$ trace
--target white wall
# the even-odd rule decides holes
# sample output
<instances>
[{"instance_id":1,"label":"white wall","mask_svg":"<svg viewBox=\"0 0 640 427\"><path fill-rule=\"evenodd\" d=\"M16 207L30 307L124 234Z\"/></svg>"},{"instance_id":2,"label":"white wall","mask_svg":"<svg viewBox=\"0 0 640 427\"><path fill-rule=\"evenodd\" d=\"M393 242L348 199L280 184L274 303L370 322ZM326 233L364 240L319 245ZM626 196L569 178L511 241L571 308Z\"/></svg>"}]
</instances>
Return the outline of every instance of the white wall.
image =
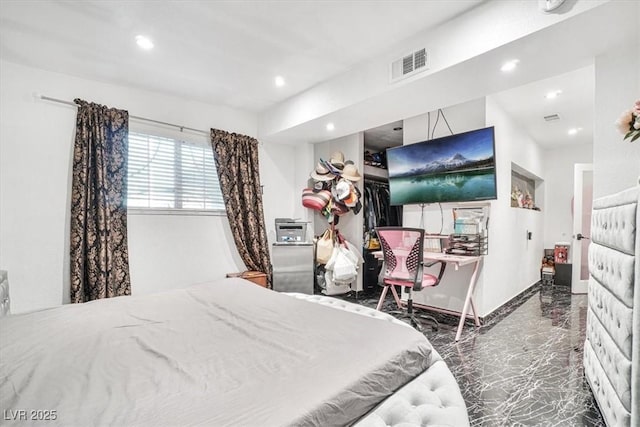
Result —
<instances>
[{"instance_id":1,"label":"white wall","mask_svg":"<svg viewBox=\"0 0 640 427\"><path fill-rule=\"evenodd\" d=\"M635 101L640 99L640 33L635 40L629 40L629 44L596 58L595 63L595 115L593 160L594 158L594 198L617 192L638 184L640 175L640 139L630 144L629 140L623 141L623 137L615 128L614 123L624 111L631 109Z\"/></svg>"},{"instance_id":2,"label":"white wall","mask_svg":"<svg viewBox=\"0 0 640 427\"><path fill-rule=\"evenodd\" d=\"M360 174L362 175L364 160L364 133L361 132L356 134L316 144L313 145L314 162L312 167L309 171L313 168L320 158L328 161L334 151L341 151L344 155L345 160L352 160L357 167ZM362 248L363 242L363 215L362 210L356 215L352 212L340 217L337 228L344 237L348 241L358 248ZM316 235L320 235L328 228L328 222L324 217L317 212L314 213L314 231ZM362 281L363 277L361 267L358 272L358 277L356 283L355 290L359 291L363 289ZM362 179L355 184L363 195L363 181Z\"/></svg>"},{"instance_id":3,"label":"white wall","mask_svg":"<svg viewBox=\"0 0 640 427\"><path fill-rule=\"evenodd\" d=\"M544 248L553 248L555 243L562 241L571 242L573 221L571 205L573 196L574 164L579 163L593 163L593 144L562 147L561 148L543 151L543 174L545 181L545 194L543 211L544 221Z\"/></svg>"},{"instance_id":4,"label":"white wall","mask_svg":"<svg viewBox=\"0 0 640 427\"><path fill-rule=\"evenodd\" d=\"M440 284L434 288L428 288L413 294L414 302L460 312L462 310L470 278L473 270L472 266L464 266L457 271L449 265ZM443 112L454 133L460 133L485 127L485 99L481 98L466 103L444 108ZM433 132L433 138L451 135L444 120L440 118L434 132L434 127L437 115L437 110L429 113L403 120L403 144L406 145L427 140ZM442 204L442 217L440 206L435 204L424 205L424 228L426 233L435 234L453 234L453 215L452 208L456 204ZM423 210L420 205L408 205L403 207L403 226L412 227L420 227L420 220ZM437 276L441 265L437 265L427 271ZM482 274L478 280L478 288L482 287ZM430 125L428 115L431 116ZM429 135L426 134L429 126Z\"/></svg>"},{"instance_id":5,"label":"white wall","mask_svg":"<svg viewBox=\"0 0 640 427\"><path fill-rule=\"evenodd\" d=\"M131 114L205 130L211 127L256 136L257 120L256 115L225 107L219 107L125 87L121 87L31 68L1 61L0 101L0 268L8 270L11 292L12 311L16 312L53 306L68 302L69 272L69 191L71 180L71 158L76 108L35 99L34 92L70 101L77 97L115 107L127 109ZM129 215L130 268L133 294L140 294L158 291L223 277L225 273L244 269L231 238L226 216ZM260 148L260 166L264 193L266 224L269 235L273 235L273 219L277 216L291 216L294 210L295 152L290 147L264 144ZM139 124L132 120L129 127L134 131Z\"/></svg>"},{"instance_id":6,"label":"white wall","mask_svg":"<svg viewBox=\"0 0 640 427\"><path fill-rule=\"evenodd\" d=\"M495 126L496 166L498 199L490 202L489 243L489 254L483 258L475 294L476 305L480 316L485 316L538 281L540 264L543 252L543 212L510 207L511 175L511 163L515 163L537 176L543 176L542 152L534 140L522 132L506 112L501 109L491 97L487 97L443 109L449 123L455 133L491 126ZM473 266L464 266L457 271L449 266L439 287L422 291L413 295L415 302L461 312ZM404 144L426 140L427 114L404 120ZM438 204L424 206L426 232L439 233L441 217ZM403 226L420 226L421 206L404 206ZM453 218L451 209L456 204L443 204L443 234L453 233ZM447 127L441 123L436 130L435 137L449 135ZM532 232L532 240L525 239L527 231ZM431 112L431 127L434 123L435 113ZM537 196L544 198L543 188Z\"/></svg>"},{"instance_id":7,"label":"white wall","mask_svg":"<svg viewBox=\"0 0 640 427\"><path fill-rule=\"evenodd\" d=\"M484 286L478 289L477 298L479 309L482 315L488 314L538 281L540 264L543 253L543 212L510 207L511 175L511 162L515 163L538 177L544 177L542 153L535 141L521 131L518 125L497 104L490 95L486 100L486 126L495 126L498 199L491 203L491 218L489 228L489 254L484 260L483 276ZM532 233L532 240L527 240L526 235L527 231Z\"/></svg>"}]
</instances>

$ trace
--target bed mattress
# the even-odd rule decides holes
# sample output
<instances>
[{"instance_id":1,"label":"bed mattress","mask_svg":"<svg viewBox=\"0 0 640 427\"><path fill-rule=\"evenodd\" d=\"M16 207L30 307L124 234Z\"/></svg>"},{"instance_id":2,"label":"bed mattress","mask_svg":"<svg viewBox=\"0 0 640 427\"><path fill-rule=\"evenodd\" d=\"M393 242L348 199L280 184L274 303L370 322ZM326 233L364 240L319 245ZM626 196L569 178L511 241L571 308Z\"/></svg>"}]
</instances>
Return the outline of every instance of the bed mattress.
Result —
<instances>
[{"instance_id":1,"label":"bed mattress","mask_svg":"<svg viewBox=\"0 0 640 427\"><path fill-rule=\"evenodd\" d=\"M192 425L224 426L349 425L356 421L396 390L420 374L430 365L431 347L423 335L413 329L298 299L262 288L242 279L227 279L149 296L121 297L6 317L0 320L0 406L7 424L25 422L53 410L56 418L48 425L151 425L155 426Z\"/></svg>"}]
</instances>

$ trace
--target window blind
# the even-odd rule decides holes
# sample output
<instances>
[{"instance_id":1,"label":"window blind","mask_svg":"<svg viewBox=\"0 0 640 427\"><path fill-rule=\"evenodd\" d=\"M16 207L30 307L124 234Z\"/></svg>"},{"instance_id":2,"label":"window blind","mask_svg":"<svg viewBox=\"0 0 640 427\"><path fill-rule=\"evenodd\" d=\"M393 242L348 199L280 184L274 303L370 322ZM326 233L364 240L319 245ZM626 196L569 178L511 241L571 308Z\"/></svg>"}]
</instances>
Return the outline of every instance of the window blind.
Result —
<instances>
[{"instance_id":1,"label":"window blind","mask_svg":"<svg viewBox=\"0 0 640 427\"><path fill-rule=\"evenodd\" d=\"M128 208L173 210L224 211L224 203L220 188L211 146L204 143L193 142L130 132L129 137L128 178Z\"/></svg>"}]
</instances>

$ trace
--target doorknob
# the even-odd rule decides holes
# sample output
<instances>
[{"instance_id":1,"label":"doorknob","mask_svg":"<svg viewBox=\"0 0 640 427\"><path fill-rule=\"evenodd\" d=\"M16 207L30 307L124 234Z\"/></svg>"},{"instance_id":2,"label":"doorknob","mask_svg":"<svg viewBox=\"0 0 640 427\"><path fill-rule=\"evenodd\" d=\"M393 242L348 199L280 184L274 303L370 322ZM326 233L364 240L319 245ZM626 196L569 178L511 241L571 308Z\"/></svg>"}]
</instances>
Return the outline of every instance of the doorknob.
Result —
<instances>
[{"instance_id":1,"label":"doorknob","mask_svg":"<svg viewBox=\"0 0 640 427\"><path fill-rule=\"evenodd\" d=\"M584 236L580 233L579 233L575 236L577 240L588 239L590 238L586 236Z\"/></svg>"}]
</instances>

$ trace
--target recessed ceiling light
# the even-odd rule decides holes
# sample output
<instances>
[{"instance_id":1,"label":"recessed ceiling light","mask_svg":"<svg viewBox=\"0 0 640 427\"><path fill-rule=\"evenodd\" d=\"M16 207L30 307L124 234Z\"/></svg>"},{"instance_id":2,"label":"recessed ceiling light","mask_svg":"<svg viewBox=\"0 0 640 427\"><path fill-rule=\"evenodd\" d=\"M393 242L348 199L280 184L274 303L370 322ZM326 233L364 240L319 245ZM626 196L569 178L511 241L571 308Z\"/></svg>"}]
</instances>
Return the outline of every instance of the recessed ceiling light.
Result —
<instances>
[{"instance_id":1,"label":"recessed ceiling light","mask_svg":"<svg viewBox=\"0 0 640 427\"><path fill-rule=\"evenodd\" d=\"M284 77L280 76L276 76L274 80L275 84L277 87L281 87L285 85L285 81Z\"/></svg>"},{"instance_id":2,"label":"recessed ceiling light","mask_svg":"<svg viewBox=\"0 0 640 427\"><path fill-rule=\"evenodd\" d=\"M568 134L573 136L574 135L575 135L580 131L583 129L579 127L577 128L572 128L568 130Z\"/></svg>"},{"instance_id":3,"label":"recessed ceiling light","mask_svg":"<svg viewBox=\"0 0 640 427\"><path fill-rule=\"evenodd\" d=\"M149 50L153 48L154 46L153 42L148 37L141 35L137 35L135 39L136 39L136 42L139 47L145 50Z\"/></svg>"},{"instance_id":4,"label":"recessed ceiling light","mask_svg":"<svg viewBox=\"0 0 640 427\"><path fill-rule=\"evenodd\" d=\"M332 123L328 123L326 126L327 131L333 131L335 128L334 124Z\"/></svg>"},{"instance_id":5,"label":"recessed ceiling light","mask_svg":"<svg viewBox=\"0 0 640 427\"><path fill-rule=\"evenodd\" d=\"M545 95L546 100L547 99L553 99L558 97L562 92L561 90L557 90L549 92Z\"/></svg>"},{"instance_id":6,"label":"recessed ceiling light","mask_svg":"<svg viewBox=\"0 0 640 427\"><path fill-rule=\"evenodd\" d=\"M517 66L520 61L518 59L514 59L504 63L501 68L501 71L505 72L509 72L514 70Z\"/></svg>"}]
</instances>

